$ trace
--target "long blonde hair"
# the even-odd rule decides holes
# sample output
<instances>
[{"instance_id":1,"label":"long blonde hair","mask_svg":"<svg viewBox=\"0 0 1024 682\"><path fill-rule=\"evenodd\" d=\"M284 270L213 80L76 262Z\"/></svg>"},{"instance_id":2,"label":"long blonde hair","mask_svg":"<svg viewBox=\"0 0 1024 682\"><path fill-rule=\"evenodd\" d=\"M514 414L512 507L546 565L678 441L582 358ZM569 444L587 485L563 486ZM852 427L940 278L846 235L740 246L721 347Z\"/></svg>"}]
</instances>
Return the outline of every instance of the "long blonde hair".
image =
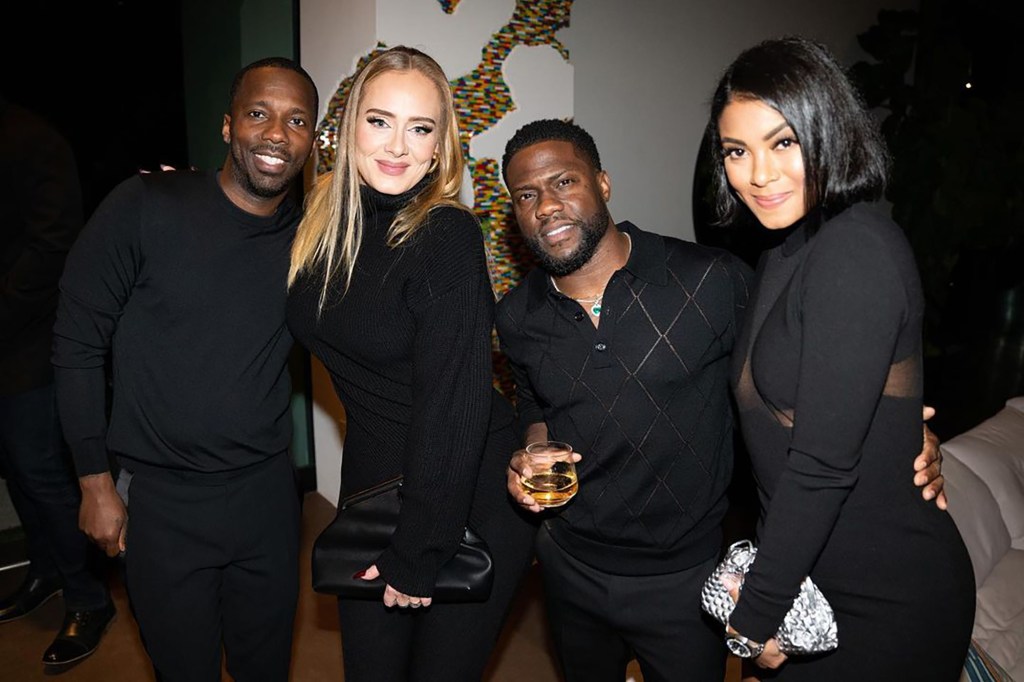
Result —
<instances>
[{"instance_id":1,"label":"long blonde hair","mask_svg":"<svg viewBox=\"0 0 1024 682\"><path fill-rule=\"evenodd\" d=\"M356 121L364 89L374 78L391 71L417 71L430 79L437 88L441 102L436 168L428 173L429 182L420 193L398 212L388 232L388 245L395 248L406 242L425 224L428 213L438 206L447 205L464 208L458 200L464 163L450 85L442 69L434 59L415 48L397 46L382 53L367 63L354 80L342 115L338 138L339 147L333 171L319 178L306 201L305 211L292 246L288 284L290 288L301 273L316 264L323 263L324 278L318 306L322 309L332 277L343 277L346 292L350 285L364 230L359 174L356 166L354 141Z\"/></svg>"}]
</instances>

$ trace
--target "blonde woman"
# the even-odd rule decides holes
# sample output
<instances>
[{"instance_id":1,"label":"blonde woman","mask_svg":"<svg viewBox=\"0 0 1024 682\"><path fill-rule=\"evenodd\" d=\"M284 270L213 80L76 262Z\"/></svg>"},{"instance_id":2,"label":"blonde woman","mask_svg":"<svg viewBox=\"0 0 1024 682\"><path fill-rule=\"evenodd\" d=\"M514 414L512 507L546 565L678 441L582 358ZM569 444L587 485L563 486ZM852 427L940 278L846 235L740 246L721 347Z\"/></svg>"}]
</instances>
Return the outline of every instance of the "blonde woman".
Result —
<instances>
[{"instance_id":1,"label":"blonde woman","mask_svg":"<svg viewBox=\"0 0 1024 682\"><path fill-rule=\"evenodd\" d=\"M516 444L511 407L492 387L491 334L494 306L479 223L457 200L464 164L448 80L436 61L418 50L398 46L372 59L355 78L341 124L336 167L319 181L310 198L292 250L288 320L292 332L327 368L348 416L341 478L343 492L358 491L403 474L403 502L398 527L387 550L363 573L366 579L382 578L387 583L382 602L339 599L346 681L480 680L514 593L530 561L535 529L506 496L504 468ZM489 602L474 604L431 603L437 570L453 555L467 522L487 541L496 564L495 584Z\"/></svg>"}]
</instances>

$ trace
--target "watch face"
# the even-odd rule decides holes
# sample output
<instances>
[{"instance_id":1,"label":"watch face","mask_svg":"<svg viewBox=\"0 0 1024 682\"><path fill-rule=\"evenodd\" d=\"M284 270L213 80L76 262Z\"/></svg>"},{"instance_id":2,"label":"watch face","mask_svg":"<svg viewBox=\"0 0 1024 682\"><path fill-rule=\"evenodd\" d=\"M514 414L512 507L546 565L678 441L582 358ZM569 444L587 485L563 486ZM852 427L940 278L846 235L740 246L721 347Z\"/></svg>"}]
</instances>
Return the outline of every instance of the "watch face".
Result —
<instances>
[{"instance_id":1,"label":"watch face","mask_svg":"<svg viewBox=\"0 0 1024 682\"><path fill-rule=\"evenodd\" d=\"M732 654L742 658L749 658L751 653L749 647L744 643L739 640L732 637L726 639L726 646Z\"/></svg>"},{"instance_id":2,"label":"watch face","mask_svg":"<svg viewBox=\"0 0 1024 682\"><path fill-rule=\"evenodd\" d=\"M757 656L761 653L753 647L745 639L729 636L726 640L726 644L731 653L742 658L752 658Z\"/></svg>"}]
</instances>

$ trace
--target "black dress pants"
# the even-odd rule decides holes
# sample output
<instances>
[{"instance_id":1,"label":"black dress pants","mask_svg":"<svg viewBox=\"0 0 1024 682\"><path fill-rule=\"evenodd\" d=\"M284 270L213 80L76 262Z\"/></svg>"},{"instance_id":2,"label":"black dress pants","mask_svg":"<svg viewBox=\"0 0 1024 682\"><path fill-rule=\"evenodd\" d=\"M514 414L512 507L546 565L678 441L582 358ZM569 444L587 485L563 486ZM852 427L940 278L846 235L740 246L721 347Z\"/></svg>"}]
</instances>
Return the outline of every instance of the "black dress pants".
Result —
<instances>
[{"instance_id":1,"label":"black dress pants","mask_svg":"<svg viewBox=\"0 0 1024 682\"><path fill-rule=\"evenodd\" d=\"M287 454L281 454L243 474L209 481L174 480L136 472L131 482L125 572L129 596L145 647L160 682L220 682L222 646L228 672L236 682L284 682L288 679L293 626L298 590L299 501L293 468Z\"/></svg>"},{"instance_id":2,"label":"black dress pants","mask_svg":"<svg viewBox=\"0 0 1024 682\"><path fill-rule=\"evenodd\" d=\"M51 383L28 391L0 397L0 477L6 479L10 496L25 533L30 563L29 576L39 578L58 578L62 581L65 606L68 611L93 610L106 606L110 600L102 569L102 555L78 528L80 494L69 452L63 438L56 408L55 386Z\"/></svg>"},{"instance_id":3,"label":"black dress pants","mask_svg":"<svg viewBox=\"0 0 1024 682\"><path fill-rule=\"evenodd\" d=\"M635 656L640 665L645 682L722 682L725 672L724 628L704 613L700 605L700 592L704 582L715 568L717 556L686 570L673 573L645 576L624 576L605 573L577 560L561 549L543 526L538 535L536 550L544 583L545 601L553 640L566 682L623 682L628 662Z\"/></svg>"}]
</instances>

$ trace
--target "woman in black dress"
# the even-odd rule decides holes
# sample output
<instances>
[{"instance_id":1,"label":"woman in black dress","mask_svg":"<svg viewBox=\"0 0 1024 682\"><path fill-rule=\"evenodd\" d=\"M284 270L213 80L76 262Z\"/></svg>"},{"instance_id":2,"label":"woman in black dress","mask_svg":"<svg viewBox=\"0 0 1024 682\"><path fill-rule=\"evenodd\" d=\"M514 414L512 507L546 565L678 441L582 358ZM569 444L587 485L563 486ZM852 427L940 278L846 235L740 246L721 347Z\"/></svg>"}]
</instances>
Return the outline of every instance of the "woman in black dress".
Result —
<instances>
[{"instance_id":1,"label":"woman in black dress","mask_svg":"<svg viewBox=\"0 0 1024 682\"><path fill-rule=\"evenodd\" d=\"M713 149L720 151L715 179L717 208L724 223L747 209L765 228L784 231L782 244L762 255L747 317L733 357L734 389L762 503L757 556L727 627L732 649L753 657L771 679L829 681L958 680L969 644L975 604L973 574L966 550L951 517L923 499L905 474L921 447L922 379L921 334L923 299L914 257L902 232L875 201L881 199L888 165L884 148L854 89L826 48L802 38L771 40L743 52L724 74L713 99L709 129ZM807 574L813 578L837 612L838 649L825 655L784 657L773 638Z\"/></svg>"},{"instance_id":2,"label":"woman in black dress","mask_svg":"<svg viewBox=\"0 0 1024 682\"><path fill-rule=\"evenodd\" d=\"M531 560L535 526L520 513L505 492L505 466L516 445L511 407L493 388L491 334L494 304L480 226L470 211L457 202L464 167L449 83L435 60L416 50L397 46L372 59L355 79L341 123L337 161L333 172L317 181L293 246L287 321L295 337L326 365L348 417L342 468L342 490L350 494L403 474L403 502L398 527L387 550L364 572L367 580L381 576L387 586L381 602L338 599L346 682L479 681L512 599ZM475 604L430 604L437 570L453 555L467 523L487 541L495 562L495 583L489 601Z\"/></svg>"}]
</instances>

